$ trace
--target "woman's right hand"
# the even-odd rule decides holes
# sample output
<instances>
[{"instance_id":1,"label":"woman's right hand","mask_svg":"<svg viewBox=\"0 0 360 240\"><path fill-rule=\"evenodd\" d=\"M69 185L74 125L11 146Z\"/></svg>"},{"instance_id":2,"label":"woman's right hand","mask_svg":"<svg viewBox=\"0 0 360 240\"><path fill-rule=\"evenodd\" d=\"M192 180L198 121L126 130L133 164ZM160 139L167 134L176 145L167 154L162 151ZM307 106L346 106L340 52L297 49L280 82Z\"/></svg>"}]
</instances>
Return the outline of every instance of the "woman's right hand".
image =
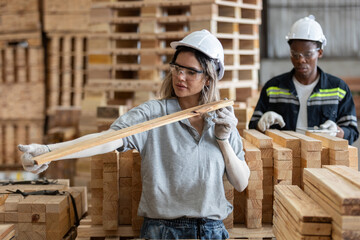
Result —
<instances>
[{"instance_id":1,"label":"woman's right hand","mask_svg":"<svg viewBox=\"0 0 360 240\"><path fill-rule=\"evenodd\" d=\"M21 157L22 164L24 169L35 174L38 174L44 171L48 168L48 163L43 164L39 165L35 164L33 157L47 153L51 151L47 145L35 144L24 145L18 144L18 149L23 153Z\"/></svg>"}]
</instances>

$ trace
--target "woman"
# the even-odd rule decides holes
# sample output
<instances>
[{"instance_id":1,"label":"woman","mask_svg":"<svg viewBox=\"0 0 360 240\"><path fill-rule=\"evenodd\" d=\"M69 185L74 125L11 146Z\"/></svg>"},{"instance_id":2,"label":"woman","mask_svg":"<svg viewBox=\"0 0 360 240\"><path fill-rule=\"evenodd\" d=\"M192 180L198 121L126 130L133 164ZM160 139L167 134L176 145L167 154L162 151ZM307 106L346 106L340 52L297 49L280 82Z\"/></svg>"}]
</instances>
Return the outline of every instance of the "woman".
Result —
<instances>
[{"instance_id":1,"label":"woman","mask_svg":"<svg viewBox=\"0 0 360 240\"><path fill-rule=\"evenodd\" d=\"M236 128L237 121L231 106L209 114L183 120L82 151L65 158L77 158L100 154L114 150L125 151L132 149L137 149L141 155L142 194L137 214L144 217L144 222L139 237L149 239L224 239L230 237L222 222L231 212L234 207L226 200L223 185L223 177L224 173L238 191L242 191L247 187L250 171L244 160L241 138ZM58 144L46 145L31 144L18 146L24 153L22 157L24 169L38 173L46 169L48 165L34 166L32 157L40 154L109 132L114 131L202 104L219 100L219 94L215 84L224 76L224 55L222 46L218 39L206 30L191 33L181 41L170 43L176 51L170 64L171 71L164 81L161 88L162 100L152 100L132 109L127 113L121 116L111 125L110 129L104 132L88 135L75 140Z\"/></svg>"}]
</instances>

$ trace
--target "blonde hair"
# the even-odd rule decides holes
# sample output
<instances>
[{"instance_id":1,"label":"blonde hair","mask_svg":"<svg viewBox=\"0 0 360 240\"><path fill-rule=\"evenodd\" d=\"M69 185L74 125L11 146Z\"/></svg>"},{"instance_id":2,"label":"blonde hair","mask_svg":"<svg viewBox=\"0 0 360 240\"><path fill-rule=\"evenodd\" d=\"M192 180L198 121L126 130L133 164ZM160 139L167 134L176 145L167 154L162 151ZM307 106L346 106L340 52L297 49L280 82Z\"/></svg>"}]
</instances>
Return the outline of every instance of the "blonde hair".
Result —
<instances>
[{"instance_id":1,"label":"blonde hair","mask_svg":"<svg viewBox=\"0 0 360 240\"><path fill-rule=\"evenodd\" d=\"M220 100L219 91L217 88L217 80L218 82L217 76L216 63L215 65L214 60L208 57L204 54L199 51L189 47L181 46L177 48L177 49L171 61L173 63L175 62L177 57L180 52L192 52L201 65L204 71L205 80L209 82L208 86L204 85L200 95L199 104L204 104ZM166 76L162 83L160 91L160 98L163 99L175 98L177 97L174 90L172 83L172 75L170 71Z\"/></svg>"}]
</instances>

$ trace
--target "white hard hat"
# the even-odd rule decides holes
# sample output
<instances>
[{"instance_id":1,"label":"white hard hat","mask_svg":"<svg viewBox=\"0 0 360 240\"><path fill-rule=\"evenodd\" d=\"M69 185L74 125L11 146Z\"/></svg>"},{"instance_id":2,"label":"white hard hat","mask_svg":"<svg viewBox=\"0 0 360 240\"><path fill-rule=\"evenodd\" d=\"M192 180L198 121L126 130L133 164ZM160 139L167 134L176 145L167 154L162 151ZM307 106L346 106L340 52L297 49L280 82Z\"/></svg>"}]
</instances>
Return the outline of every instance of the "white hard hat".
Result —
<instances>
[{"instance_id":1,"label":"white hard hat","mask_svg":"<svg viewBox=\"0 0 360 240\"><path fill-rule=\"evenodd\" d=\"M214 59L215 63L218 73L218 80L222 79L224 75L224 51L222 45L218 39L212 34L208 30L202 29L204 30L192 32L180 41L170 42L170 46L175 49L179 46L186 46L197 50L203 53L212 59Z\"/></svg>"},{"instance_id":2,"label":"white hard hat","mask_svg":"<svg viewBox=\"0 0 360 240\"><path fill-rule=\"evenodd\" d=\"M316 41L322 43L322 49L326 44L326 39L324 35L321 27L319 23L315 21L315 17L312 15L307 16L309 17L305 17L298 20L293 24L290 31L286 37L287 41L298 39L301 40L305 40Z\"/></svg>"}]
</instances>

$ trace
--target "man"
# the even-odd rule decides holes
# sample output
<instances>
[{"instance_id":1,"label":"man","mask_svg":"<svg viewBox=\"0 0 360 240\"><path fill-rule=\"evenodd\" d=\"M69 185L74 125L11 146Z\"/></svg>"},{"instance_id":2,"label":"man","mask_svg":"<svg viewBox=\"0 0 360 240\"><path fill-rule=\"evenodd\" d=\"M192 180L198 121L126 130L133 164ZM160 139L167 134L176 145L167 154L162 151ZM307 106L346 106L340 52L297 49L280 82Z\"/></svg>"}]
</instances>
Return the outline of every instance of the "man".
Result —
<instances>
[{"instance_id":1,"label":"man","mask_svg":"<svg viewBox=\"0 0 360 240\"><path fill-rule=\"evenodd\" d=\"M319 23L315 21L315 17L311 15L295 22L292 27L286 38L290 47L290 51L291 61L294 67L290 72L274 77L265 84L263 88L258 102L248 128L257 129L264 132L267 129L272 128L284 130L295 130L299 128L316 127L330 130L334 136L347 139L351 145L359 136L355 107L349 88L343 80L322 71L317 65L318 59L323 56L323 48L326 44L326 39Z\"/></svg>"}]
</instances>

